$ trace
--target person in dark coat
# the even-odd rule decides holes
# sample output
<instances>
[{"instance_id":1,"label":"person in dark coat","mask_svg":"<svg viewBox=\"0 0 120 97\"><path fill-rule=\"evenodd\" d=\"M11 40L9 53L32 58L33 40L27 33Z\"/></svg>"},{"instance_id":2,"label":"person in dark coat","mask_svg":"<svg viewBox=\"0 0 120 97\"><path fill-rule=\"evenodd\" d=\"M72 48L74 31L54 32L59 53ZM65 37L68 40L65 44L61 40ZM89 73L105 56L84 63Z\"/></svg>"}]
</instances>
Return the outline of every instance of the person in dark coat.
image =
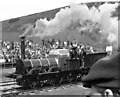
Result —
<instances>
[{"instance_id":1,"label":"person in dark coat","mask_svg":"<svg viewBox=\"0 0 120 97\"><path fill-rule=\"evenodd\" d=\"M111 55L112 56L107 56L99 60L93 65L92 65L88 74L82 78L83 86L86 87L91 88L91 92L89 96L87 97L92 97L97 95L101 95L98 97L120 97L120 51L119 53Z\"/></svg>"}]
</instances>

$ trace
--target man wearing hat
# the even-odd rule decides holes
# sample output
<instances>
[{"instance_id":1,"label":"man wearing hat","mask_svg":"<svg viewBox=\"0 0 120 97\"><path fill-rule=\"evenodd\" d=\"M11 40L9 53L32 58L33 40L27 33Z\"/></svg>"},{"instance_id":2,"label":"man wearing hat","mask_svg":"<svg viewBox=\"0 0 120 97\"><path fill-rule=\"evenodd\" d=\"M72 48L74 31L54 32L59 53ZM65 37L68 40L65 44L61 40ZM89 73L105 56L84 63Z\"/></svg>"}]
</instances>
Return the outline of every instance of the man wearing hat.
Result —
<instances>
[{"instance_id":1,"label":"man wearing hat","mask_svg":"<svg viewBox=\"0 0 120 97\"><path fill-rule=\"evenodd\" d=\"M97 97L120 97L120 52L116 54L114 54L110 56L105 57L99 60L93 65L92 65L88 74L82 78L83 86L91 88L91 92L89 96L87 97L91 97L95 96L96 97L96 95L101 95Z\"/></svg>"}]
</instances>

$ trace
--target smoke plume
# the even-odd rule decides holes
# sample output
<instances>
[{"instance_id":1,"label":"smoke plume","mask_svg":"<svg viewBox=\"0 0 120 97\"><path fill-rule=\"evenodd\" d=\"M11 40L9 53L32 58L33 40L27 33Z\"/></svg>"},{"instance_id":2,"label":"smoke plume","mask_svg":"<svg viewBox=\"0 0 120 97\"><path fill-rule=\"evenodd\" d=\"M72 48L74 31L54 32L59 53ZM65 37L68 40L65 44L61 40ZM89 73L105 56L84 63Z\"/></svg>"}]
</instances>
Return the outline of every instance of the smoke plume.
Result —
<instances>
[{"instance_id":1,"label":"smoke plume","mask_svg":"<svg viewBox=\"0 0 120 97\"><path fill-rule=\"evenodd\" d=\"M97 44L105 42L108 44L114 44L114 46L117 46L118 42L118 17L111 17L113 11L118 7L118 3L110 4L111 3L106 3L104 4L99 6L98 8L94 7L94 6L89 9L85 4L75 5L77 4L71 4L69 7L63 8L57 13L56 12L55 18L48 21L46 18L37 20L35 24L37 25L34 28L32 25L27 28L27 29L23 35L29 37L38 37L43 38L46 36L52 36L56 35L60 33L62 34L67 32L66 39L70 36L68 35L71 34L71 31L75 31L76 32L80 34L78 35L84 35L91 39L93 41L99 43Z\"/></svg>"}]
</instances>

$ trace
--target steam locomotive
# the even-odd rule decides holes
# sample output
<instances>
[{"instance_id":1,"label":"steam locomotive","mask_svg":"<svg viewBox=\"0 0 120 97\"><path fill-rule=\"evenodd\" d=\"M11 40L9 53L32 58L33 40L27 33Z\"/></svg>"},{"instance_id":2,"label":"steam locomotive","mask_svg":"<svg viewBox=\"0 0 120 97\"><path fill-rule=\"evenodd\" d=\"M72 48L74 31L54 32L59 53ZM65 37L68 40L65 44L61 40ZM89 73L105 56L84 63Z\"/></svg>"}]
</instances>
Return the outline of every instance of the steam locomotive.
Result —
<instances>
[{"instance_id":1,"label":"steam locomotive","mask_svg":"<svg viewBox=\"0 0 120 97\"><path fill-rule=\"evenodd\" d=\"M16 72L15 70L17 84L20 85L25 88L30 88L41 87L45 84L52 85L60 84L65 81L70 82L80 80L83 75L87 74L89 70L91 65L95 63L95 62L101 58L105 57L107 53L101 53L87 54L84 58L84 63L82 59L78 58L70 58L69 51L66 49L54 49L50 51L49 56L50 57L39 59L24 59L24 54L22 59L17 59L16 62ZM24 53L24 50L22 46L21 49L22 54ZM24 47L24 43L25 42L21 43Z\"/></svg>"}]
</instances>

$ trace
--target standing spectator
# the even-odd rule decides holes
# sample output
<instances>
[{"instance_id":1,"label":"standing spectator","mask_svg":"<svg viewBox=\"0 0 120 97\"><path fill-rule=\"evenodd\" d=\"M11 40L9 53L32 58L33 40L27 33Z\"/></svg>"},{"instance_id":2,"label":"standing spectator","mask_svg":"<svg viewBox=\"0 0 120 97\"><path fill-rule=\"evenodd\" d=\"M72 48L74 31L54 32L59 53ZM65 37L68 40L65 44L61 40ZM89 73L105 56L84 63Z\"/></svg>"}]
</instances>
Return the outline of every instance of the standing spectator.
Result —
<instances>
[{"instance_id":1,"label":"standing spectator","mask_svg":"<svg viewBox=\"0 0 120 97\"><path fill-rule=\"evenodd\" d=\"M106 53L107 51L108 55L111 55L113 50L112 46L107 46L106 49Z\"/></svg>"}]
</instances>

